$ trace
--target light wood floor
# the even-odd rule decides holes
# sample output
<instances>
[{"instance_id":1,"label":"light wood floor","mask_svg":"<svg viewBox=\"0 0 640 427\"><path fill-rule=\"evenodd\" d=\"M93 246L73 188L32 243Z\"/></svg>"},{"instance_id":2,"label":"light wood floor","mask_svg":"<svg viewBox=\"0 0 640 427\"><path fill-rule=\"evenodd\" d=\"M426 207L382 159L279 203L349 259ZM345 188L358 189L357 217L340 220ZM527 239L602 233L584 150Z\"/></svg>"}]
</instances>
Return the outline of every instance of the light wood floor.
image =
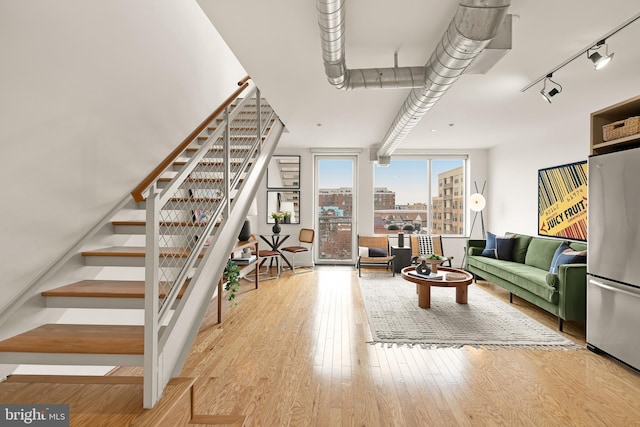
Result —
<instances>
[{"instance_id":1,"label":"light wood floor","mask_svg":"<svg viewBox=\"0 0 640 427\"><path fill-rule=\"evenodd\" d=\"M194 414L235 416L247 426L625 426L640 425L640 375L603 356L596 355L586 350L480 349L465 347L461 349L427 349L366 344L370 334L355 271L342 268L320 268L314 272L294 276L287 272L278 280L262 282L258 291L247 281L234 309L226 306L222 325L216 324L215 303L208 314L181 376L196 378L194 388ZM120 387L118 396L105 394L105 399L95 401L95 408L78 408L77 420L91 410L102 416L121 407L114 400L132 399ZM515 297L514 305L553 329L557 328L556 318ZM565 336L584 345L584 324L565 322ZM481 282L476 285L508 302L508 293L492 284ZM15 385L8 390L0 385L0 403L19 392ZM119 368L114 375L141 375L140 369ZM47 387L43 387L42 399L46 400ZM125 411L136 411L128 404ZM72 426L74 422L74 407L72 403Z\"/></svg>"}]
</instances>

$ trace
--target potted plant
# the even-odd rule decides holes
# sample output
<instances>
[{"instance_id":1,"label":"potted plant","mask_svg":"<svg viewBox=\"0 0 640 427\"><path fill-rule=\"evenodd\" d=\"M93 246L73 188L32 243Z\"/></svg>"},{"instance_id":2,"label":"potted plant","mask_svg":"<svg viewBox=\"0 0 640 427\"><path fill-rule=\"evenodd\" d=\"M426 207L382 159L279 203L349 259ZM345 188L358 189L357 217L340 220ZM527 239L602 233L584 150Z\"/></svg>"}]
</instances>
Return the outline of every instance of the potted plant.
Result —
<instances>
[{"instance_id":1,"label":"potted plant","mask_svg":"<svg viewBox=\"0 0 640 427\"><path fill-rule=\"evenodd\" d=\"M285 211L284 213L283 211L284 218L283 216L283 221L285 224L289 224L291 221L291 212L287 211Z\"/></svg>"},{"instance_id":2,"label":"potted plant","mask_svg":"<svg viewBox=\"0 0 640 427\"><path fill-rule=\"evenodd\" d=\"M233 260L229 260L225 268L224 272L223 277L226 283L224 289L229 292L227 299L231 302L235 299L236 295L240 289L240 269L237 264Z\"/></svg>"}]
</instances>

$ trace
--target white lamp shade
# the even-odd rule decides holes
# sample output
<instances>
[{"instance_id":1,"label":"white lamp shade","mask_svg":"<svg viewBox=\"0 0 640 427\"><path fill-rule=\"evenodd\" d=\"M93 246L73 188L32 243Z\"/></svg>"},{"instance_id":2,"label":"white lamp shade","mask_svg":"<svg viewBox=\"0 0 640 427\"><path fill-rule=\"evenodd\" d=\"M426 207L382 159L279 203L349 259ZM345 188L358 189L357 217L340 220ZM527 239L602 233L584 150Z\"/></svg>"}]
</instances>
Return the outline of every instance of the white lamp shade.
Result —
<instances>
[{"instance_id":1,"label":"white lamp shade","mask_svg":"<svg viewBox=\"0 0 640 427\"><path fill-rule=\"evenodd\" d=\"M486 204L486 201L483 195L479 193L475 193L470 196L469 202L471 210L477 212L481 211L485 208Z\"/></svg>"}]
</instances>

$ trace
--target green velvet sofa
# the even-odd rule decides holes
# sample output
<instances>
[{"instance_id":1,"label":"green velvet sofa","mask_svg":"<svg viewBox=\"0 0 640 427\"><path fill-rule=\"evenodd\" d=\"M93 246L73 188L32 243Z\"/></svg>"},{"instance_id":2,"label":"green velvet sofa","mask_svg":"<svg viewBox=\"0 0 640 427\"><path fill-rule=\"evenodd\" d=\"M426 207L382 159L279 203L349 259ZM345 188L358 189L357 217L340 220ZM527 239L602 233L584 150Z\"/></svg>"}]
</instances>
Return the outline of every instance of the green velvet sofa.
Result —
<instances>
[{"instance_id":1,"label":"green velvet sofa","mask_svg":"<svg viewBox=\"0 0 640 427\"><path fill-rule=\"evenodd\" d=\"M510 303L514 294L534 304L558 317L558 328L562 332L564 320L586 320L586 264L560 264L557 275L549 272L554 253L563 241L512 233L506 234L515 234L512 255L513 261L498 260L480 255L487 244L485 240L467 240L467 254L465 266L466 270L474 274L474 278L480 277L504 288L510 292ZM587 248L587 244L573 242L569 244L573 250L584 252Z\"/></svg>"}]
</instances>

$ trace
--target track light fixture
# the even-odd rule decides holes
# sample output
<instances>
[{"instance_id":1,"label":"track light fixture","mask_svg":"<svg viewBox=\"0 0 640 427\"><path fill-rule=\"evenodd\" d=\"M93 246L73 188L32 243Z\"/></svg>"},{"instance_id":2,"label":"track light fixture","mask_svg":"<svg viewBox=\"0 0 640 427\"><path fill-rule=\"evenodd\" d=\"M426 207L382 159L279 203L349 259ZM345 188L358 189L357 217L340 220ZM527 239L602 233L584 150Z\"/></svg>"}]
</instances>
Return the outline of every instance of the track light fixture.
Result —
<instances>
[{"instance_id":1,"label":"track light fixture","mask_svg":"<svg viewBox=\"0 0 640 427\"><path fill-rule=\"evenodd\" d=\"M596 71L603 68L613 59L614 53L608 55L608 46L604 40L600 40L597 44L588 50L587 51L587 57L594 63L594 67ZM603 46L605 47L605 51L604 56L596 51Z\"/></svg>"},{"instance_id":2,"label":"track light fixture","mask_svg":"<svg viewBox=\"0 0 640 427\"><path fill-rule=\"evenodd\" d=\"M586 53L588 58L593 62L596 70L598 70L607 65L613 57L613 53L609 55L606 40L640 19L640 13L638 13L605 34L601 35L597 40L584 48L530 83L521 89L521 92L524 92L536 85L541 81L545 80L549 79L551 75ZM561 92L561 86L555 93L553 88L547 95L544 87L542 93L546 101L551 102L549 98ZM604 55L597 51L603 46L605 46Z\"/></svg>"},{"instance_id":3,"label":"track light fixture","mask_svg":"<svg viewBox=\"0 0 640 427\"><path fill-rule=\"evenodd\" d=\"M543 98L549 103L551 103L551 98L561 92L562 92L562 86L556 82L551 79L553 77L552 72L545 77L543 84L543 87L540 92ZM546 91L547 81L556 86L556 87L551 88L548 92Z\"/></svg>"}]
</instances>

